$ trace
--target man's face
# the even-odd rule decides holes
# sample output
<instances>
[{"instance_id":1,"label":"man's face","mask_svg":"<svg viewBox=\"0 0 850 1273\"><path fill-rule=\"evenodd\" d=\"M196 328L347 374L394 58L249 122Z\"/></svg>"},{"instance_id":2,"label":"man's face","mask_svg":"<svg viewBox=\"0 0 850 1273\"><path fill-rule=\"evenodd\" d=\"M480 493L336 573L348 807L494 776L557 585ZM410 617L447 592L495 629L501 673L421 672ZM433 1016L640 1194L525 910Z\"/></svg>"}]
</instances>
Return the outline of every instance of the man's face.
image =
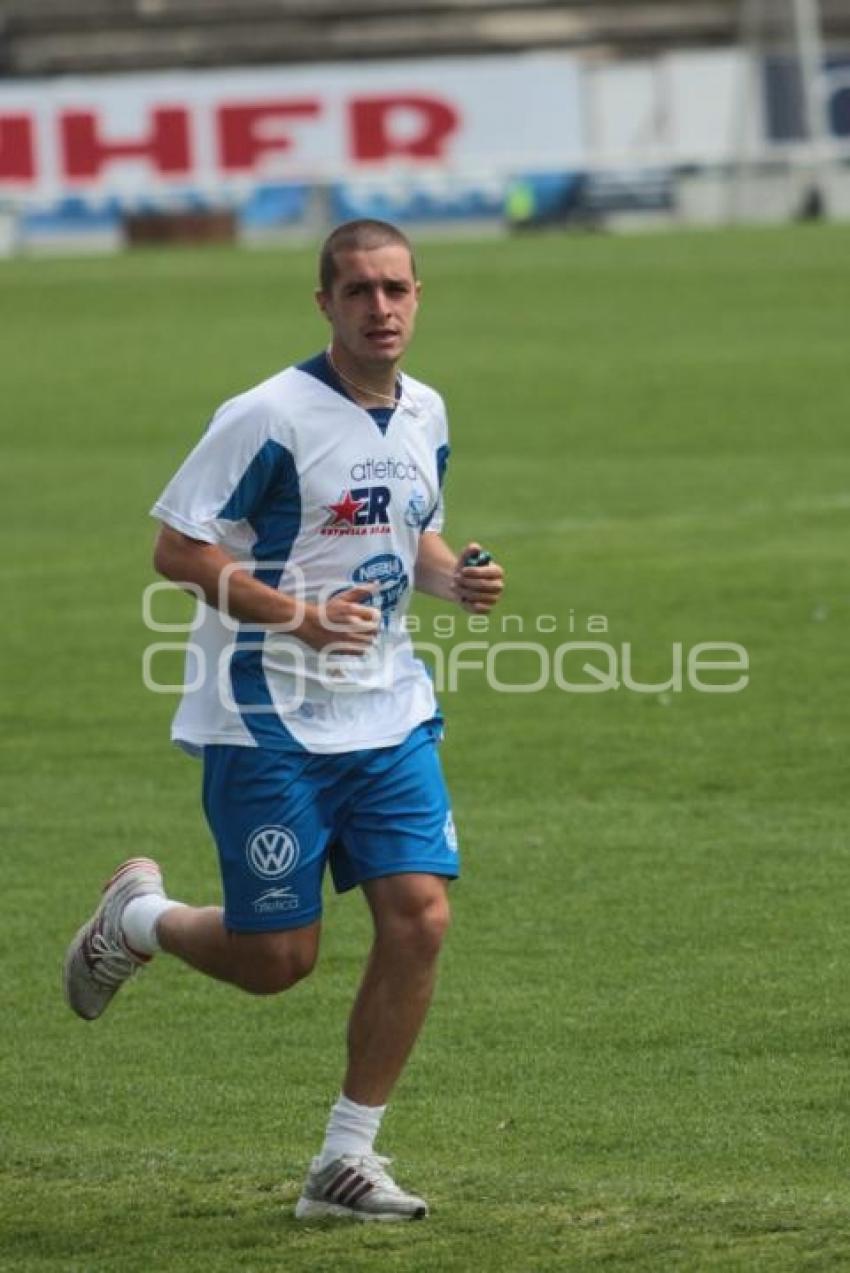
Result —
<instances>
[{"instance_id":1,"label":"man's face","mask_svg":"<svg viewBox=\"0 0 850 1273\"><path fill-rule=\"evenodd\" d=\"M421 284L414 279L409 251L400 244L389 244L372 250L354 250L335 253L335 261L337 272L330 293L317 292L318 304L331 324L334 350L347 353L356 362L377 365L395 364L400 360L412 337Z\"/></svg>"}]
</instances>

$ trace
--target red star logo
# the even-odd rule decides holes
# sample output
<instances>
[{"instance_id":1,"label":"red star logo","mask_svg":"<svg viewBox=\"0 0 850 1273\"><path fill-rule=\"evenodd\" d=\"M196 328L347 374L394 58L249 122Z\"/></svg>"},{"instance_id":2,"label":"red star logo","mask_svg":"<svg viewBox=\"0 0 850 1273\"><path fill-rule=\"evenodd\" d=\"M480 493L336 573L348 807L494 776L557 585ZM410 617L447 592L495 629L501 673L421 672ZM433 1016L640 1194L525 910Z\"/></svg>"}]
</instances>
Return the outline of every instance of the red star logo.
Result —
<instances>
[{"instance_id":1,"label":"red star logo","mask_svg":"<svg viewBox=\"0 0 850 1273\"><path fill-rule=\"evenodd\" d=\"M342 523L346 523L353 526L355 517L369 502L365 499L357 500L352 498L350 491L346 490L339 501L326 506L332 515L327 524L337 525Z\"/></svg>"}]
</instances>

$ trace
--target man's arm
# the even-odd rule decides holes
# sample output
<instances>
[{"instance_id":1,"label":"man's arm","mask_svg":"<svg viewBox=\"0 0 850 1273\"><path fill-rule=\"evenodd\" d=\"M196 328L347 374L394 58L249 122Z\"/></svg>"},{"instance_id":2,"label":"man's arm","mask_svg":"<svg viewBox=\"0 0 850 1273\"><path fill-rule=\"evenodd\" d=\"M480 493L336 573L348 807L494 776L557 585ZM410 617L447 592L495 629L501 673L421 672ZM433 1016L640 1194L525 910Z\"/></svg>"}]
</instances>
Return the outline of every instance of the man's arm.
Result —
<instances>
[{"instance_id":1,"label":"man's arm","mask_svg":"<svg viewBox=\"0 0 850 1273\"><path fill-rule=\"evenodd\" d=\"M445 600L456 602L472 613L486 613L499 601L504 585L504 573L502 567L492 560L487 566L472 567L462 564L470 555L482 548L476 541L468 544L456 555L439 533L426 532L421 536L415 570L415 586L417 590Z\"/></svg>"},{"instance_id":2,"label":"man's arm","mask_svg":"<svg viewBox=\"0 0 850 1273\"><path fill-rule=\"evenodd\" d=\"M363 654L373 644L378 626L378 611L365 603L375 590L371 587L355 587L318 605L267 586L246 570L238 567L231 556L219 546L191 538L164 524L160 530L154 550L154 566L157 572L178 585L191 585L201 591L207 603L218 610L225 601L227 613L238 620L274 628L284 628L317 651L332 645L338 653Z\"/></svg>"}]
</instances>

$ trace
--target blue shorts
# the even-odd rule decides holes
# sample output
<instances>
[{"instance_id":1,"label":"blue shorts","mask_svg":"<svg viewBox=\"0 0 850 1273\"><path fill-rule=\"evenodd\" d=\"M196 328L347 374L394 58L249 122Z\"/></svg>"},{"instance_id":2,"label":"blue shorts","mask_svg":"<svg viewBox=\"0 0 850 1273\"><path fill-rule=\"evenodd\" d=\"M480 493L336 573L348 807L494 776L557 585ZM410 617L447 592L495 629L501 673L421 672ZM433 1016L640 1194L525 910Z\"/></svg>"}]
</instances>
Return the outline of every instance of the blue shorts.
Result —
<instances>
[{"instance_id":1,"label":"blue shorts","mask_svg":"<svg viewBox=\"0 0 850 1273\"><path fill-rule=\"evenodd\" d=\"M327 861L338 893L378 877L418 871L453 878L460 872L457 845L447 791L438 759L439 721L430 721L416 727L402 743L392 747L333 754L317 754L293 748L292 752L230 745L209 745L204 748L203 804L218 849L225 901L224 925L234 932L249 932L288 929L308 925L320 917L322 879Z\"/></svg>"}]
</instances>

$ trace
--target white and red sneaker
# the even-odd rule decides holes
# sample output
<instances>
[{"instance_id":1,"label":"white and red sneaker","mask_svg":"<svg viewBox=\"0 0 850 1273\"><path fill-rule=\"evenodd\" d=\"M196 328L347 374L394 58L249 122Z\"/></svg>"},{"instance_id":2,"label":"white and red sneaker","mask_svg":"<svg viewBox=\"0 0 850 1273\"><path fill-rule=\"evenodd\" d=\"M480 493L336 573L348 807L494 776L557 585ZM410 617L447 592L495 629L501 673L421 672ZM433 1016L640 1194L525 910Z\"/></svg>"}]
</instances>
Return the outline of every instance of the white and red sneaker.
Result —
<instances>
[{"instance_id":1,"label":"white and red sneaker","mask_svg":"<svg viewBox=\"0 0 850 1273\"><path fill-rule=\"evenodd\" d=\"M160 868L156 862L147 858L133 858L120 865L104 888L99 906L77 933L66 953L63 976L65 997L72 1010L85 1020L95 1019L103 1013L115 994L151 957L132 950L124 939L121 921L126 905L135 898L153 893L165 896Z\"/></svg>"}]
</instances>

